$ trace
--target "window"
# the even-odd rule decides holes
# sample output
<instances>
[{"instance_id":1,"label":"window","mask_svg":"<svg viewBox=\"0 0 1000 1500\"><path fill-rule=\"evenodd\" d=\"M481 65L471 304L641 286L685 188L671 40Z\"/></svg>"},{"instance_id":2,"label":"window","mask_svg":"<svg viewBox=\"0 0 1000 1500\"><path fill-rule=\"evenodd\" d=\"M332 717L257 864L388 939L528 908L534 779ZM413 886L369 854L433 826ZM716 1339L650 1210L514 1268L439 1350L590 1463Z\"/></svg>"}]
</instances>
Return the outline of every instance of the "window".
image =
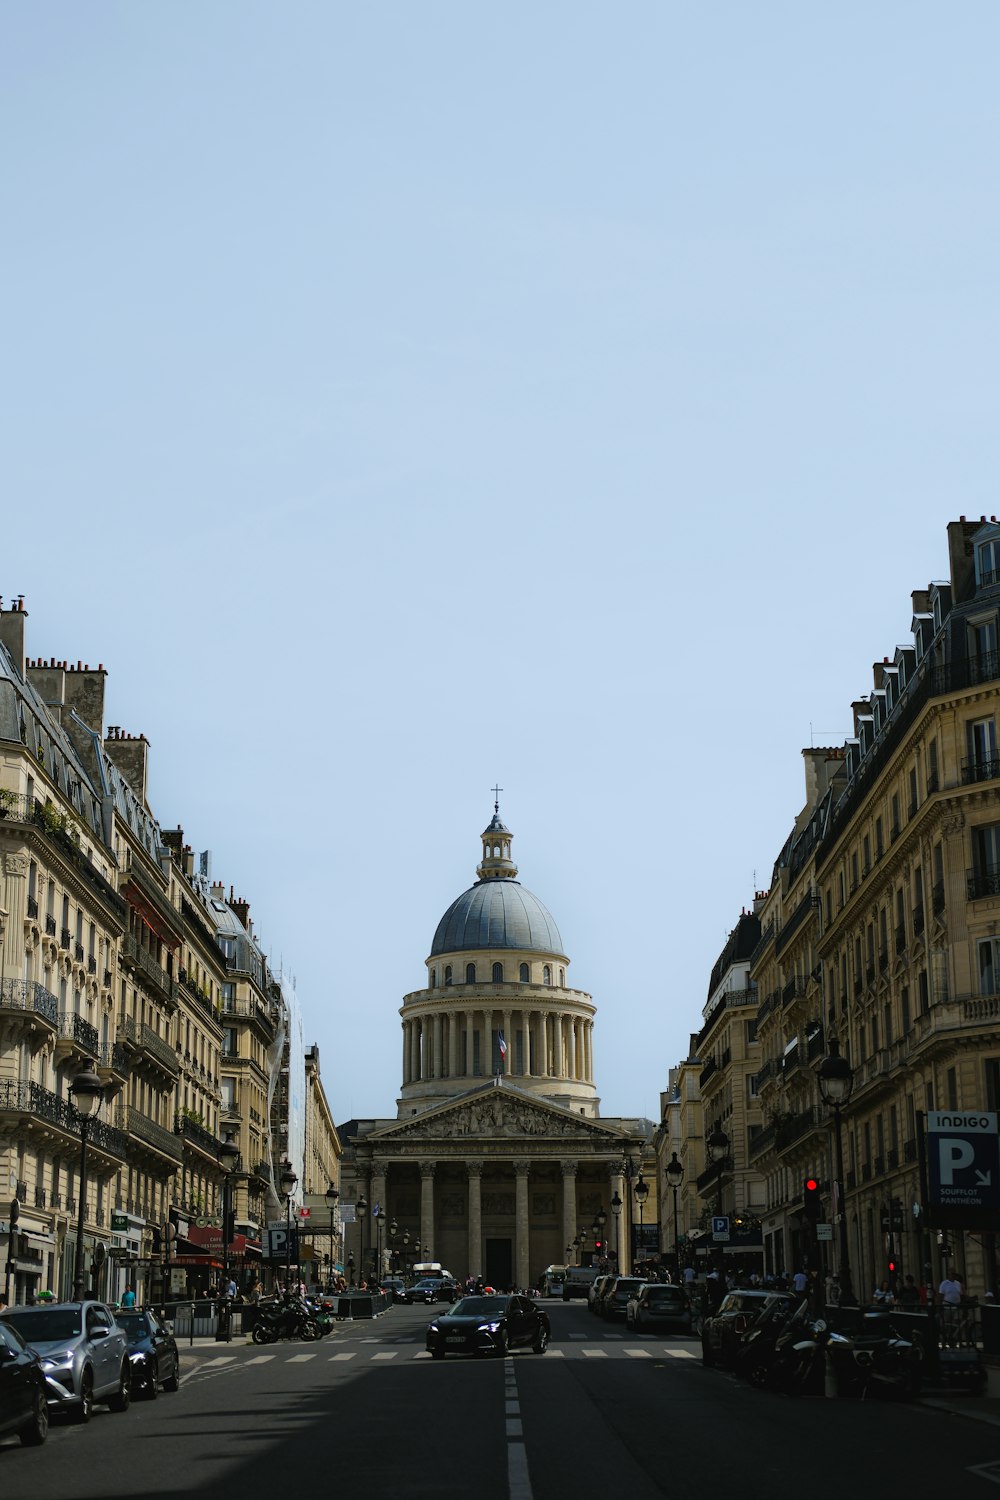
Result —
<instances>
[{"instance_id":1,"label":"window","mask_svg":"<svg viewBox=\"0 0 1000 1500\"><path fill-rule=\"evenodd\" d=\"M476 964L473 962L466 965L466 983L473 984L476 982Z\"/></svg>"},{"instance_id":2,"label":"window","mask_svg":"<svg viewBox=\"0 0 1000 1500\"><path fill-rule=\"evenodd\" d=\"M901 1025L902 1033L905 1034L910 1030L910 1003L909 990L908 986L903 986L900 995L901 1019Z\"/></svg>"},{"instance_id":3,"label":"window","mask_svg":"<svg viewBox=\"0 0 1000 1500\"><path fill-rule=\"evenodd\" d=\"M908 816L911 819L915 814L919 806L917 768L912 768L909 772L908 777L909 793Z\"/></svg>"},{"instance_id":4,"label":"window","mask_svg":"<svg viewBox=\"0 0 1000 1500\"><path fill-rule=\"evenodd\" d=\"M998 994L998 978L1000 978L1000 939L990 938L979 942L978 947L979 971L979 993L983 996L992 996Z\"/></svg>"},{"instance_id":5,"label":"window","mask_svg":"<svg viewBox=\"0 0 1000 1500\"><path fill-rule=\"evenodd\" d=\"M891 802L890 838L893 839L897 837L900 829L900 806L898 793L893 793Z\"/></svg>"},{"instance_id":6,"label":"window","mask_svg":"<svg viewBox=\"0 0 1000 1500\"><path fill-rule=\"evenodd\" d=\"M986 1095L986 1106L989 1111L996 1111L1000 1106L1000 1058L989 1058L984 1060Z\"/></svg>"},{"instance_id":7,"label":"window","mask_svg":"<svg viewBox=\"0 0 1000 1500\"><path fill-rule=\"evenodd\" d=\"M875 822L875 843L876 859L881 859L884 852L883 821L880 815Z\"/></svg>"},{"instance_id":8,"label":"window","mask_svg":"<svg viewBox=\"0 0 1000 1500\"><path fill-rule=\"evenodd\" d=\"M758 1039L757 1032L757 1019L755 1018L745 1021L745 1041L746 1045L751 1045L757 1043Z\"/></svg>"},{"instance_id":9,"label":"window","mask_svg":"<svg viewBox=\"0 0 1000 1500\"><path fill-rule=\"evenodd\" d=\"M543 968L543 985L548 986L551 984L551 969L549 965L545 965Z\"/></svg>"},{"instance_id":10,"label":"window","mask_svg":"<svg viewBox=\"0 0 1000 1500\"><path fill-rule=\"evenodd\" d=\"M503 966L502 962L495 962L492 967L492 983L502 983L504 978L503 971Z\"/></svg>"},{"instance_id":11,"label":"window","mask_svg":"<svg viewBox=\"0 0 1000 1500\"><path fill-rule=\"evenodd\" d=\"M449 965L444 968L444 982L445 986L450 986L453 981L453 973L452 966Z\"/></svg>"},{"instance_id":12,"label":"window","mask_svg":"<svg viewBox=\"0 0 1000 1500\"><path fill-rule=\"evenodd\" d=\"M530 976L529 965L524 962L520 964L519 973L519 978L521 983L526 983L530 982Z\"/></svg>"},{"instance_id":13,"label":"window","mask_svg":"<svg viewBox=\"0 0 1000 1500\"><path fill-rule=\"evenodd\" d=\"M560 987L565 987L565 972L564 968L560 967L559 972L559 983Z\"/></svg>"},{"instance_id":14,"label":"window","mask_svg":"<svg viewBox=\"0 0 1000 1500\"><path fill-rule=\"evenodd\" d=\"M1000 539L983 541L976 549L975 556L977 583L979 587L989 587L1000 581Z\"/></svg>"},{"instance_id":15,"label":"window","mask_svg":"<svg viewBox=\"0 0 1000 1500\"><path fill-rule=\"evenodd\" d=\"M946 1078L947 1103L946 1108L951 1111L957 1111L959 1107L958 1099L957 1078L957 1070L954 1067L947 1069Z\"/></svg>"},{"instance_id":16,"label":"window","mask_svg":"<svg viewBox=\"0 0 1000 1500\"><path fill-rule=\"evenodd\" d=\"M222 1048L223 1052L234 1056L238 1052L237 1039L237 1033L235 1028L226 1027L223 1031L223 1037Z\"/></svg>"},{"instance_id":17,"label":"window","mask_svg":"<svg viewBox=\"0 0 1000 1500\"><path fill-rule=\"evenodd\" d=\"M866 876L870 870L871 864L870 841L869 835L865 834L863 840L863 849L862 874Z\"/></svg>"},{"instance_id":18,"label":"window","mask_svg":"<svg viewBox=\"0 0 1000 1500\"><path fill-rule=\"evenodd\" d=\"M430 988L437 988L437 971L436 967L432 967L430 971Z\"/></svg>"},{"instance_id":19,"label":"window","mask_svg":"<svg viewBox=\"0 0 1000 1500\"><path fill-rule=\"evenodd\" d=\"M852 893L857 888L858 882L858 855L856 849L851 855L851 864L850 889Z\"/></svg>"},{"instance_id":20,"label":"window","mask_svg":"<svg viewBox=\"0 0 1000 1500\"><path fill-rule=\"evenodd\" d=\"M967 728L968 759L963 769L963 782L967 783L987 779L997 774L997 754L995 724L994 719L990 717L970 722Z\"/></svg>"},{"instance_id":21,"label":"window","mask_svg":"<svg viewBox=\"0 0 1000 1500\"><path fill-rule=\"evenodd\" d=\"M918 1014L926 1014L929 1010L929 994L928 977L925 969L918 974Z\"/></svg>"},{"instance_id":22,"label":"window","mask_svg":"<svg viewBox=\"0 0 1000 1500\"><path fill-rule=\"evenodd\" d=\"M930 793L937 790L939 783L938 750L936 737L928 744L928 760L927 791Z\"/></svg>"},{"instance_id":23,"label":"window","mask_svg":"<svg viewBox=\"0 0 1000 1500\"><path fill-rule=\"evenodd\" d=\"M971 899L986 895L1000 894L1000 823L979 825L972 830L973 875L969 894Z\"/></svg>"}]
</instances>

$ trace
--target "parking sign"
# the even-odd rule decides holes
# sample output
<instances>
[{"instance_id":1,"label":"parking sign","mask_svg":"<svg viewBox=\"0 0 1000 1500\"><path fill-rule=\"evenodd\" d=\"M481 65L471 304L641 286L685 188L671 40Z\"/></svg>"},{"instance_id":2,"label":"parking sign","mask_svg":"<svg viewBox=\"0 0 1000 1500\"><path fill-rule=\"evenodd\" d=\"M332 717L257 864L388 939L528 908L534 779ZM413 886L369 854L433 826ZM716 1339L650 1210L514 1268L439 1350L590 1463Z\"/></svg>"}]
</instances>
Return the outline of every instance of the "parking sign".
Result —
<instances>
[{"instance_id":1,"label":"parking sign","mask_svg":"<svg viewBox=\"0 0 1000 1500\"><path fill-rule=\"evenodd\" d=\"M938 1111L928 1113L926 1148L927 1184L927 1219L930 1227L950 1227L980 1230L1000 1228L1000 1138L997 1112Z\"/></svg>"}]
</instances>

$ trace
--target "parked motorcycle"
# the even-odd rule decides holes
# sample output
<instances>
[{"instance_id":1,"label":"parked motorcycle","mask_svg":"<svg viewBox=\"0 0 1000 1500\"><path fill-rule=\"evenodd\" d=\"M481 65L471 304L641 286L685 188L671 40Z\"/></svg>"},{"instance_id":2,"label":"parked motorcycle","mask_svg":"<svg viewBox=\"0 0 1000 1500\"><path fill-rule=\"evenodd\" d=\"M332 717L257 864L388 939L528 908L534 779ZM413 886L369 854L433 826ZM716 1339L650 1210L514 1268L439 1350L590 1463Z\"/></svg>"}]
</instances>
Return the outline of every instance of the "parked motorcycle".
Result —
<instances>
[{"instance_id":1,"label":"parked motorcycle","mask_svg":"<svg viewBox=\"0 0 1000 1500\"><path fill-rule=\"evenodd\" d=\"M298 1338L304 1341L313 1341L321 1337L321 1328L316 1318L312 1316L304 1300L296 1297L287 1297L275 1302L260 1304L258 1308L258 1320L252 1332L252 1341L258 1345L270 1344L282 1339Z\"/></svg>"},{"instance_id":2,"label":"parked motorcycle","mask_svg":"<svg viewBox=\"0 0 1000 1500\"><path fill-rule=\"evenodd\" d=\"M920 1392L923 1348L892 1325L891 1318L879 1313L866 1316L862 1330L853 1335L834 1329L823 1319L809 1319L805 1302L782 1320L763 1320L748 1331L736 1365L753 1385L794 1395L822 1395L829 1390L828 1376L835 1382L836 1395L912 1399Z\"/></svg>"}]
</instances>

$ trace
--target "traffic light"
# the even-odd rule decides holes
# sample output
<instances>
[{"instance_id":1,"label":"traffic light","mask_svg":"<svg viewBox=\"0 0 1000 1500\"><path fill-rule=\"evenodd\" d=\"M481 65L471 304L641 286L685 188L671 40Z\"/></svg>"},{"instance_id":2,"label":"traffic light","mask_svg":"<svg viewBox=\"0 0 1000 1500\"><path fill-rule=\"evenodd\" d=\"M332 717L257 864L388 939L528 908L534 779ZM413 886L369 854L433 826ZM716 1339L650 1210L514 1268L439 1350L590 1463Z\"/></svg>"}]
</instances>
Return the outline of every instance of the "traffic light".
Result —
<instances>
[{"instance_id":1,"label":"traffic light","mask_svg":"<svg viewBox=\"0 0 1000 1500\"><path fill-rule=\"evenodd\" d=\"M896 1263L894 1259L890 1259L888 1262L888 1270L891 1276L896 1273L897 1267Z\"/></svg>"},{"instance_id":2,"label":"traffic light","mask_svg":"<svg viewBox=\"0 0 1000 1500\"><path fill-rule=\"evenodd\" d=\"M599 1239L595 1239L595 1252L599 1255L601 1254L603 1247L603 1242Z\"/></svg>"},{"instance_id":3,"label":"traffic light","mask_svg":"<svg viewBox=\"0 0 1000 1500\"><path fill-rule=\"evenodd\" d=\"M231 1211L224 1217L223 1230L223 1244L231 1244L235 1236L235 1211Z\"/></svg>"},{"instance_id":4,"label":"traffic light","mask_svg":"<svg viewBox=\"0 0 1000 1500\"><path fill-rule=\"evenodd\" d=\"M821 1210L820 1191L820 1182L813 1177L807 1177L803 1182L803 1202L804 1212L807 1218L814 1222L819 1219Z\"/></svg>"}]
</instances>

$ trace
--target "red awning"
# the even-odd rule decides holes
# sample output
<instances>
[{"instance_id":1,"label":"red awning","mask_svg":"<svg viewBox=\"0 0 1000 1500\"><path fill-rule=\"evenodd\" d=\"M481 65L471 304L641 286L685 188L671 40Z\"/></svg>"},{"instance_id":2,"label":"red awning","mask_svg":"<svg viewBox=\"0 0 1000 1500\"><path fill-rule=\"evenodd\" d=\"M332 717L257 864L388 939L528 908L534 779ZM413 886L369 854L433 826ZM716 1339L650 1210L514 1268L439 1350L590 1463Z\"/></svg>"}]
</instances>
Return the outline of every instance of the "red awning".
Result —
<instances>
[{"instance_id":1,"label":"red awning","mask_svg":"<svg viewBox=\"0 0 1000 1500\"><path fill-rule=\"evenodd\" d=\"M222 1228L212 1226L202 1227L191 1225L188 1230L187 1241L190 1246L206 1255L221 1256L223 1252ZM230 1243L229 1250L230 1255L260 1255L260 1243L252 1240L241 1234L236 1234Z\"/></svg>"}]
</instances>

